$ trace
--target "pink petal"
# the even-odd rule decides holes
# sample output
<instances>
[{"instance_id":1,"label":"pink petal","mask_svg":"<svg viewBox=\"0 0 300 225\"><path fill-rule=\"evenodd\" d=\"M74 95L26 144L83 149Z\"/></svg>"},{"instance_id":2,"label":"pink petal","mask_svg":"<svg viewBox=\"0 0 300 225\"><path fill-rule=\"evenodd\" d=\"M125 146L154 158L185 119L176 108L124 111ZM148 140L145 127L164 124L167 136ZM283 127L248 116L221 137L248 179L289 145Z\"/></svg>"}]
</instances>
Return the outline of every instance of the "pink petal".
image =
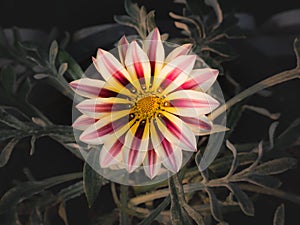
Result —
<instances>
[{"instance_id":1,"label":"pink petal","mask_svg":"<svg viewBox=\"0 0 300 225\"><path fill-rule=\"evenodd\" d=\"M113 90L106 85L105 86L105 82L100 80L87 78L83 78L74 81L70 83L70 86L74 89L75 93L81 96L89 98L104 97L104 98L109 97L113 97L118 95L118 93Z\"/></svg>"},{"instance_id":2,"label":"pink petal","mask_svg":"<svg viewBox=\"0 0 300 225\"><path fill-rule=\"evenodd\" d=\"M120 98L110 97L112 98L102 98L88 99L83 101L76 106L77 109L84 114L90 117L95 118L99 118L109 113L117 111L126 110L123 112L127 112L131 105L131 103L129 100Z\"/></svg>"},{"instance_id":3,"label":"pink petal","mask_svg":"<svg viewBox=\"0 0 300 225\"><path fill-rule=\"evenodd\" d=\"M85 115L82 115L80 116L73 122L72 127L75 129L80 130L84 130L86 129L91 125L98 121L98 119L91 118Z\"/></svg>"},{"instance_id":4,"label":"pink petal","mask_svg":"<svg viewBox=\"0 0 300 225\"><path fill-rule=\"evenodd\" d=\"M199 91L191 90L181 90L172 93L166 96L166 100L168 101L170 106L168 106L164 107L165 110L172 113L182 116L192 117L196 115L203 115L211 112L216 108L219 106L219 102L207 94Z\"/></svg>"},{"instance_id":5,"label":"pink petal","mask_svg":"<svg viewBox=\"0 0 300 225\"><path fill-rule=\"evenodd\" d=\"M118 138L127 131L134 122L134 120L130 121L129 116L130 109L126 112L125 113L124 110L120 112L113 112L102 118L97 122L89 127L80 135L79 139L83 142L85 143L94 145L103 144L106 139L111 135L114 135L116 139L117 138Z\"/></svg>"},{"instance_id":6,"label":"pink petal","mask_svg":"<svg viewBox=\"0 0 300 225\"><path fill-rule=\"evenodd\" d=\"M206 116L188 117L180 116L180 117L191 129L195 135L205 135L209 132L211 131L212 127L212 123Z\"/></svg>"},{"instance_id":7,"label":"pink petal","mask_svg":"<svg viewBox=\"0 0 300 225\"><path fill-rule=\"evenodd\" d=\"M164 66L160 73L158 75L153 84L153 88L157 89L161 88L162 90L162 94L166 94L174 90L180 86L181 84L185 82L193 68L196 58L196 56L192 55L183 55L185 56L180 56L176 58Z\"/></svg>"},{"instance_id":8,"label":"pink petal","mask_svg":"<svg viewBox=\"0 0 300 225\"><path fill-rule=\"evenodd\" d=\"M123 157L125 165L126 166L129 173L133 172L136 169L141 165L145 157L148 150L149 138L149 122L145 120L145 124L144 122L136 122L130 129L127 133L125 139L125 141L123 151Z\"/></svg>"},{"instance_id":9,"label":"pink petal","mask_svg":"<svg viewBox=\"0 0 300 225\"><path fill-rule=\"evenodd\" d=\"M121 36L123 37L119 40L118 45L118 49L120 60L123 65L125 64L125 58L129 44L129 43L125 36Z\"/></svg>"},{"instance_id":10,"label":"pink petal","mask_svg":"<svg viewBox=\"0 0 300 225\"><path fill-rule=\"evenodd\" d=\"M148 55L151 66L151 73L153 76L157 76L159 73L164 64L165 54L164 48L161 40L160 33L158 29L159 28L155 28L147 37L144 43L144 47L145 51L147 54Z\"/></svg>"},{"instance_id":11,"label":"pink petal","mask_svg":"<svg viewBox=\"0 0 300 225\"><path fill-rule=\"evenodd\" d=\"M151 71L150 65L148 57L144 51L139 46L136 41L133 41L129 46L126 56L125 60L125 64L128 71L131 76L134 85L137 86L134 84L140 83L140 84L148 89L150 85Z\"/></svg>"},{"instance_id":12,"label":"pink petal","mask_svg":"<svg viewBox=\"0 0 300 225\"><path fill-rule=\"evenodd\" d=\"M99 157L100 161L100 165L102 168L106 168L112 166L112 165L121 164L122 158L121 150L123 146L125 135L123 135L119 138L115 139L105 142L101 150Z\"/></svg>"},{"instance_id":13,"label":"pink petal","mask_svg":"<svg viewBox=\"0 0 300 225\"><path fill-rule=\"evenodd\" d=\"M165 63L169 63L170 62L177 57L182 55L186 55L190 52L192 45L193 44L186 44L182 45L178 47L171 51L167 57L166 56Z\"/></svg>"},{"instance_id":14,"label":"pink petal","mask_svg":"<svg viewBox=\"0 0 300 225\"><path fill-rule=\"evenodd\" d=\"M190 75L190 78L183 83L179 88L180 89L195 89L199 88L204 92L206 92L212 85L216 80L218 75L219 71L214 69L207 68L205 69L197 69L192 71Z\"/></svg>"}]
</instances>

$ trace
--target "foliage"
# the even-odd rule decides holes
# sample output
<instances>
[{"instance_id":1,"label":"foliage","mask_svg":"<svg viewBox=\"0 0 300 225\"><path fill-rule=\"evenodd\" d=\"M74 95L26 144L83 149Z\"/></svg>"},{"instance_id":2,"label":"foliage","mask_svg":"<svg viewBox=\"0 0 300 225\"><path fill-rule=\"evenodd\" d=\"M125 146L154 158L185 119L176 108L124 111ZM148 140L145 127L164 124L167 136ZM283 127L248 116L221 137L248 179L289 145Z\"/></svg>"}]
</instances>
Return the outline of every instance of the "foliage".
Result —
<instances>
[{"instance_id":1,"label":"foliage","mask_svg":"<svg viewBox=\"0 0 300 225\"><path fill-rule=\"evenodd\" d=\"M255 216L254 202L259 194L266 194L300 204L300 197L279 189L282 183L276 175L297 167L297 160L288 155L285 149L296 144L299 137L299 117L281 134L274 133L279 122L272 123L269 130L269 139L257 143L233 144L227 140L216 160L205 171L201 169L202 150L202 144L193 160L178 174L172 177L166 182L143 187L129 187L115 184L104 179L85 163L82 171L39 180L35 180L28 170L24 170L29 180L18 183L3 194L0 201L0 218L7 224L51 224L49 218L53 208L64 223L68 225L68 213L66 209L66 202L85 193L88 207L93 207L99 201L98 195L104 185L110 183L111 191L117 209L109 213L97 216L90 224L116 224L118 220L121 225L133 224L150 225L156 220L163 224L179 225L184 224L210 225L213 218L219 225L226 224L224 215L228 212L241 210L246 216ZM74 138L71 126L56 124L47 117L44 113L31 103L31 90L42 82L53 87L68 99L73 101L73 90L69 87L68 82L80 78L84 73L78 63L65 49L69 36L59 42L50 38L51 41L41 44L22 40L17 28L13 28L14 41L10 44L4 31L0 28L0 38L1 60L5 60L5 65L1 66L0 79L0 140L3 145L0 156L0 167L7 165L13 150L22 139L30 138L30 155L34 155L36 139L43 137L50 137L61 144L80 159L83 159ZM223 13L217 0L186 0L183 15L169 13L176 26L186 37L173 39L179 44L189 42L193 44L193 51L207 62L210 66L224 71L222 62L233 59L237 56L226 40L242 36L236 28L237 19L232 15ZM225 138L230 139L244 109L249 109L276 121L280 115L271 113L263 107L246 105L242 100L262 90L292 79L300 78L300 42L295 39L294 46L297 62L296 68L276 74L235 95L211 114L209 118L214 119L228 109L228 124L230 129ZM155 26L154 11L147 12L144 6L140 7L129 0L125 0L125 9L128 15L115 16L115 22L132 27L143 40ZM284 225L285 205L280 205L276 210L274 216L274 225ZM26 215L26 221L21 220L20 212ZM98 158L90 154L88 157Z\"/></svg>"}]
</instances>

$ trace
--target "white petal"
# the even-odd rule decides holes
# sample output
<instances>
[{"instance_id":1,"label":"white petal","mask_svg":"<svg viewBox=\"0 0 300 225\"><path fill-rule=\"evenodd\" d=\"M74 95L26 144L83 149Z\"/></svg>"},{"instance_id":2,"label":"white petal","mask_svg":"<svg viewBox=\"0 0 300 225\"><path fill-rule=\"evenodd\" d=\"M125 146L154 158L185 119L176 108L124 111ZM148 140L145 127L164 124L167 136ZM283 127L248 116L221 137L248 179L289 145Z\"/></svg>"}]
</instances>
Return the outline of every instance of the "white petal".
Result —
<instances>
[{"instance_id":1,"label":"white petal","mask_svg":"<svg viewBox=\"0 0 300 225\"><path fill-rule=\"evenodd\" d=\"M159 158L159 157L154 149L149 149L151 150L148 150L145 158L143 163L145 174L151 179L153 179L159 172L161 168L161 161Z\"/></svg>"}]
</instances>

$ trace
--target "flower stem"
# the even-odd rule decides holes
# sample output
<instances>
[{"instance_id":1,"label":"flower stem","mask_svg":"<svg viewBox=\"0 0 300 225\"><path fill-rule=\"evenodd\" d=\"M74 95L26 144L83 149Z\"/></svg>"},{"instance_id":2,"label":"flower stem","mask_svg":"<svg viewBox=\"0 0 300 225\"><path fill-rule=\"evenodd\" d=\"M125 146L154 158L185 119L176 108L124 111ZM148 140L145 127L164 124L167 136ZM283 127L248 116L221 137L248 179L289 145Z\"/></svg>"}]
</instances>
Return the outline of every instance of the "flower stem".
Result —
<instances>
[{"instance_id":1,"label":"flower stem","mask_svg":"<svg viewBox=\"0 0 300 225\"><path fill-rule=\"evenodd\" d=\"M297 67L297 68L279 73L263 80L257 83L245 90L235 96L229 100L224 104L211 113L209 116L210 119L213 120L219 116L228 109L237 103L254 94L262 90L276 85L293 79L300 78L300 68Z\"/></svg>"}]
</instances>

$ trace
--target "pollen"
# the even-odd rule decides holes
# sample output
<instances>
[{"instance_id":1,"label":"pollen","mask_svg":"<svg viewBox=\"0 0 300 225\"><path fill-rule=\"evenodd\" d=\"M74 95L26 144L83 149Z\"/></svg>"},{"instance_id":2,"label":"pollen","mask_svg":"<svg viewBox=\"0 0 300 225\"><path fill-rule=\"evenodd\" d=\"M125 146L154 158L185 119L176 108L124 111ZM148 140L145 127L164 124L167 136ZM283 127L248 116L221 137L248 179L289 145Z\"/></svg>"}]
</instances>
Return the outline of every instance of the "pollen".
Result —
<instances>
[{"instance_id":1,"label":"pollen","mask_svg":"<svg viewBox=\"0 0 300 225\"><path fill-rule=\"evenodd\" d=\"M136 102L135 109L136 114L142 119L145 119L153 117L154 115L160 111L160 108L162 103L162 99L158 97L154 96L147 96L142 98L141 98Z\"/></svg>"}]
</instances>

